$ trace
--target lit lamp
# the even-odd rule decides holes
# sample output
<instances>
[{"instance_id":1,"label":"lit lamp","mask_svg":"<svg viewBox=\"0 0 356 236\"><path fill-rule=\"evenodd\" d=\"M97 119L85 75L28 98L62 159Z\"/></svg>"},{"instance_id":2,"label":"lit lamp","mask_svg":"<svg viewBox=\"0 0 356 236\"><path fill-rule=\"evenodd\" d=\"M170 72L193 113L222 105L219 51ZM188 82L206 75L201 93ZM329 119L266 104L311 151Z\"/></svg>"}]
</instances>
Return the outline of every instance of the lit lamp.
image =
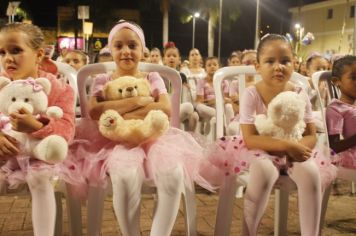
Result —
<instances>
[{"instance_id":1,"label":"lit lamp","mask_svg":"<svg viewBox=\"0 0 356 236\"><path fill-rule=\"evenodd\" d=\"M195 12L193 16L192 15L193 19L193 29L192 44L192 48L194 48L195 44L195 19L200 17L200 13L199 12Z\"/></svg>"},{"instance_id":2,"label":"lit lamp","mask_svg":"<svg viewBox=\"0 0 356 236\"><path fill-rule=\"evenodd\" d=\"M85 45L85 51L88 52L88 44L89 36L92 34L93 30L93 22L84 22L83 29L83 33L85 37L86 42Z\"/></svg>"},{"instance_id":3,"label":"lit lamp","mask_svg":"<svg viewBox=\"0 0 356 236\"><path fill-rule=\"evenodd\" d=\"M15 22L14 21L14 17L16 14L17 7L19 6L21 2L19 1L12 1L8 3L7 12L6 10L6 15L7 15L9 19L9 23Z\"/></svg>"}]
</instances>

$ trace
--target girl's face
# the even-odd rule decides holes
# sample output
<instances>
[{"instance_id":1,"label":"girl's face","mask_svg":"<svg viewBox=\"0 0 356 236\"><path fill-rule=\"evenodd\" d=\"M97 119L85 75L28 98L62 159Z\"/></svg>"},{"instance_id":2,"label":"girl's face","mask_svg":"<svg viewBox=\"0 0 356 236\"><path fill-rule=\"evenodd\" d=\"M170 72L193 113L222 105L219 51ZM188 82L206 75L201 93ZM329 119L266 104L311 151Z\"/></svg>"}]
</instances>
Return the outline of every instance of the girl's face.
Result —
<instances>
[{"instance_id":1,"label":"girl's face","mask_svg":"<svg viewBox=\"0 0 356 236\"><path fill-rule=\"evenodd\" d=\"M205 68L206 72L209 76L213 76L215 72L219 69L219 65L218 60L214 59L209 59L211 60L207 60L206 63Z\"/></svg>"},{"instance_id":2,"label":"girl's face","mask_svg":"<svg viewBox=\"0 0 356 236\"><path fill-rule=\"evenodd\" d=\"M230 65L228 66L237 66L241 65L241 63L240 59L236 56L235 56L230 59L228 64Z\"/></svg>"},{"instance_id":3,"label":"girl's face","mask_svg":"<svg viewBox=\"0 0 356 236\"><path fill-rule=\"evenodd\" d=\"M190 64L196 65L200 65L201 60L201 56L199 51L196 49L194 49L190 51L189 56L189 60Z\"/></svg>"},{"instance_id":4,"label":"girl's face","mask_svg":"<svg viewBox=\"0 0 356 236\"><path fill-rule=\"evenodd\" d=\"M329 63L325 58L319 57L312 59L312 61L308 69L307 68L307 73L310 78L313 74L314 73L318 71L323 71L328 70L329 66Z\"/></svg>"},{"instance_id":5,"label":"girl's face","mask_svg":"<svg viewBox=\"0 0 356 236\"><path fill-rule=\"evenodd\" d=\"M356 99L356 63L352 63L354 64L348 66L344 66L343 71L341 78L334 81L339 88L342 94L354 100Z\"/></svg>"},{"instance_id":6,"label":"girl's face","mask_svg":"<svg viewBox=\"0 0 356 236\"><path fill-rule=\"evenodd\" d=\"M136 72L139 62L142 58L143 54L143 50L141 42L137 34L133 30L126 28L117 31L112 40L111 49L112 56L117 66L119 71L131 74Z\"/></svg>"},{"instance_id":7,"label":"girl's face","mask_svg":"<svg viewBox=\"0 0 356 236\"><path fill-rule=\"evenodd\" d=\"M72 52L68 52L65 56L63 61L71 66L76 70L78 71L79 69L85 65L85 63L83 59L83 56L78 53Z\"/></svg>"},{"instance_id":8,"label":"girl's face","mask_svg":"<svg viewBox=\"0 0 356 236\"><path fill-rule=\"evenodd\" d=\"M257 61L257 56L256 52L249 52L244 55L242 59L241 64L246 65L256 65Z\"/></svg>"},{"instance_id":9,"label":"girl's face","mask_svg":"<svg viewBox=\"0 0 356 236\"><path fill-rule=\"evenodd\" d=\"M25 33L21 32L9 31L11 32L6 32L0 33L0 54L1 64L3 68L8 75L12 80L25 79L29 77L37 78L38 74L38 65L42 58L44 54L44 50L42 49L35 50L29 46L29 38Z\"/></svg>"},{"instance_id":10,"label":"girl's face","mask_svg":"<svg viewBox=\"0 0 356 236\"><path fill-rule=\"evenodd\" d=\"M164 60L164 64L172 68L176 69L178 66L180 61L180 57L177 49L175 48L170 48L165 51Z\"/></svg>"},{"instance_id":11,"label":"girl's face","mask_svg":"<svg viewBox=\"0 0 356 236\"><path fill-rule=\"evenodd\" d=\"M280 40L270 41L265 43L261 50L260 56L259 57L259 61L256 66L257 71L261 76L264 82L272 86L283 86L287 83L291 76L293 72L293 55L290 47L287 43Z\"/></svg>"},{"instance_id":12,"label":"girl's face","mask_svg":"<svg viewBox=\"0 0 356 236\"><path fill-rule=\"evenodd\" d=\"M155 50L154 50L150 52L150 62L155 64L159 64L161 59L161 56L159 52Z\"/></svg>"}]
</instances>

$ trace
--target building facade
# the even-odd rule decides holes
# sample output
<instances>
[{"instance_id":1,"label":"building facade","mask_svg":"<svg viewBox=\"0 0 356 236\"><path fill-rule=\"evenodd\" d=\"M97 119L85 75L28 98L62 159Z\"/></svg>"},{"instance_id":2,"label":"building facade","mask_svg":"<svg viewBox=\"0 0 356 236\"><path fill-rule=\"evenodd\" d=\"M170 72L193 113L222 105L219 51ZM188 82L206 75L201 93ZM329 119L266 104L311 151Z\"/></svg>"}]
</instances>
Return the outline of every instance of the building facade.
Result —
<instances>
[{"instance_id":1,"label":"building facade","mask_svg":"<svg viewBox=\"0 0 356 236\"><path fill-rule=\"evenodd\" d=\"M322 2L305 5L301 7L297 7L289 9L292 14L292 20L291 31L294 34L296 41L300 41L307 32L311 32L315 38L310 45L305 45L301 42L298 49L298 55L305 58L310 53L316 51L327 55L338 54L355 54L355 28L356 26L355 11L356 0L327 0Z\"/></svg>"}]
</instances>

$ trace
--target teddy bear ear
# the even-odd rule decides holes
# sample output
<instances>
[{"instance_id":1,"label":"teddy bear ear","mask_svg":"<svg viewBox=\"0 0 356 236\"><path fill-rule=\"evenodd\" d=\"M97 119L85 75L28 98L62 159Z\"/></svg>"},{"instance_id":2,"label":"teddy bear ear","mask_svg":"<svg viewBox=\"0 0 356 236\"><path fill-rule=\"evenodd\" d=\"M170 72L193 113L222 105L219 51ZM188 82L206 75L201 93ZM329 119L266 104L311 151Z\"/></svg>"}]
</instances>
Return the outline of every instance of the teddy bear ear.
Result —
<instances>
[{"instance_id":1,"label":"teddy bear ear","mask_svg":"<svg viewBox=\"0 0 356 236\"><path fill-rule=\"evenodd\" d=\"M37 77L36 82L39 83L43 88L44 92L48 95L50 93L51 89L51 85L50 81L46 78L42 77L38 78Z\"/></svg>"},{"instance_id":2,"label":"teddy bear ear","mask_svg":"<svg viewBox=\"0 0 356 236\"><path fill-rule=\"evenodd\" d=\"M0 89L1 89L11 82L11 80L3 76L0 76Z\"/></svg>"}]
</instances>

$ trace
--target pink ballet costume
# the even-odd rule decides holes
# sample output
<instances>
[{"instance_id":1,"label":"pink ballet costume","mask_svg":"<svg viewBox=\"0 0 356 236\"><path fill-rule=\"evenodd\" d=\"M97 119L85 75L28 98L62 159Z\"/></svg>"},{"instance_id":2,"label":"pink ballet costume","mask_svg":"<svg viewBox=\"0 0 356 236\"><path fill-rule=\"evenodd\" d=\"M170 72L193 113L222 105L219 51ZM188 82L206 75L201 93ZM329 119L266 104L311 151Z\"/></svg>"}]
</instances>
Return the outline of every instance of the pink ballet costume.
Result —
<instances>
[{"instance_id":1,"label":"pink ballet costume","mask_svg":"<svg viewBox=\"0 0 356 236\"><path fill-rule=\"evenodd\" d=\"M74 138L74 109L73 105L74 97L74 93L71 87L58 81L54 75L43 71L39 70L39 77L46 77L51 83L51 90L48 96L48 106L59 106L63 111L63 117L59 119L45 116L47 115L42 115L37 119L45 124L41 129L30 134L33 137L40 139L53 134L59 135L66 139L69 142ZM53 177L60 178L68 176L63 174L63 170L60 163L56 164L50 164L33 158L29 156L19 155L15 158L9 158L3 166L1 166L1 170L5 173L6 179L10 188L15 188L20 184L26 182L26 178L34 172L40 172L44 175L52 178Z\"/></svg>"},{"instance_id":2,"label":"pink ballet costume","mask_svg":"<svg viewBox=\"0 0 356 236\"><path fill-rule=\"evenodd\" d=\"M327 123L328 135L342 135L346 139L356 134L356 106L345 103L337 99L333 99L326 109L326 119ZM336 164L345 167L349 168L356 169L356 146L348 149L344 151L337 154Z\"/></svg>"},{"instance_id":3,"label":"pink ballet costume","mask_svg":"<svg viewBox=\"0 0 356 236\"><path fill-rule=\"evenodd\" d=\"M68 169L80 169L82 174L86 180L86 184L97 187L106 187L109 170L115 169L118 173L122 169L138 166L143 166L145 180L153 180L155 183L155 177L157 173L164 173L174 169L179 166L183 166L185 184L193 189L192 183L193 181L206 188L212 190L210 185L198 172L198 168L203 157L203 149L190 134L181 130L172 127L162 136L156 140L133 147L128 147L127 145L111 141L103 137L99 132L97 121L89 119L81 119L80 123L76 128L76 133L75 140L69 148L69 156L65 163ZM151 88L151 94L155 99L161 94L168 94L163 81L159 74L155 72L150 72L147 77ZM100 74L95 77L92 89L92 96L102 97L102 90L105 84L113 78L108 74ZM79 186L76 191L83 191ZM70 179L75 178L73 175Z\"/></svg>"},{"instance_id":4,"label":"pink ballet costume","mask_svg":"<svg viewBox=\"0 0 356 236\"><path fill-rule=\"evenodd\" d=\"M249 170L250 163L255 159L268 158L272 161L274 165L281 173L290 174L293 170L293 163L289 163L285 157L274 156L262 150L254 149L248 149L245 144L242 135L236 136L228 136L220 138L213 147L210 147L209 157L209 161L220 170L220 174L215 173L205 173L209 170L202 170L206 176L210 175L210 181L216 182L220 182L224 179L223 176L227 176L233 174L237 175L241 173ZM246 102L245 106L240 106L240 117L239 122L242 124L254 124L254 116L258 114L266 114L267 108L264 104L261 97L257 91L255 86L249 86L245 91L241 100ZM326 147L320 147L322 146L313 148L312 157L308 161L313 161L317 164L320 174L323 188L327 187L336 177L336 169L330 158L330 154L334 154ZM313 122L310 103L306 95L305 97L307 106L306 108L304 120L307 124ZM301 88L296 88L295 92L302 93Z\"/></svg>"}]
</instances>

